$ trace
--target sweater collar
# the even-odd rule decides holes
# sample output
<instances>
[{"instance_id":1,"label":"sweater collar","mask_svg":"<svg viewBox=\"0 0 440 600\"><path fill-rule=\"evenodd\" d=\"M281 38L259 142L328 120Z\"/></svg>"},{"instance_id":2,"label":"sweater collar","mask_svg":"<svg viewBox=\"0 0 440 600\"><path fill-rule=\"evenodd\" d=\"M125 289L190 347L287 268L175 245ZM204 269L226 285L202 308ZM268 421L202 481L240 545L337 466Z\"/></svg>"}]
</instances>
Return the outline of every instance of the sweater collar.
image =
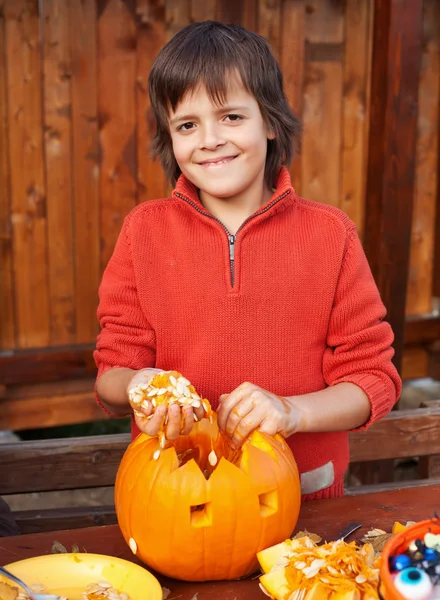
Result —
<instances>
[{"instance_id":1,"label":"sweater collar","mask_svg":"<svg viewBox=\"0 0 440 600\"><path fill-rule=\"evenodd\" d=\"M276 201L277 197L281 199L276 203L277 207L285 203L289 198L293 198L295 195L294 189L293 189L289 172L286 167L282 166L279 172L273 194L268 202L261 207L257 212L264 210ZM182 174L181 174L173 191L173 196L176 197L183 196L192 203L197 206L205 212L209 212L201 203L198 194L197 188Z\"/></svg>"}]
</instances>

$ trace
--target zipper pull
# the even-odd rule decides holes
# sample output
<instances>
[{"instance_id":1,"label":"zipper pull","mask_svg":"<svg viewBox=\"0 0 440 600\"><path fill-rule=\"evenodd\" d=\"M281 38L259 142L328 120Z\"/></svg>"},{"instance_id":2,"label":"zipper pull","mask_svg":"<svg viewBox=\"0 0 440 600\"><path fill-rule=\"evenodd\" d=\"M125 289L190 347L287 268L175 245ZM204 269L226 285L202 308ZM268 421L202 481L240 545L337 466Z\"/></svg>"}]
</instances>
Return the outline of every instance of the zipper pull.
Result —
<instances>
[{"instance_id":1,"label":"zipper pull","mask_svg":"<svg viewBox=\"0 0 440 600\"><path fill-rule=\"evenodd\" d=\"M230 261L233 262L234 260L235 246L235 242L236 240L235 235L228 234L229 240L229 247Z\"/></svg>"}]
</instances>

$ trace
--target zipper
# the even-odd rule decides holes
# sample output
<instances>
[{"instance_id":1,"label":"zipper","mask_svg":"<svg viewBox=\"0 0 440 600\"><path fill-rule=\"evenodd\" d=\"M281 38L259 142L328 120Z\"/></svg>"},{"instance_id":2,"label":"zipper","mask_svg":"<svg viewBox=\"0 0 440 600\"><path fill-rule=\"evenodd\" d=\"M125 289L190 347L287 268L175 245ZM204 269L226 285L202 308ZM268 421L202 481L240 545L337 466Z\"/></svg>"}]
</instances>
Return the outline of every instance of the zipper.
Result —
<instances>
[{"instance_id":1,"label":"zipper","mask_svg":"<svg viewBox=\"0 0 440 600\"><path fill-rule=\"evenodd\" d=\"M228 237L229 249L229 256L231 276L231 286L234 287L235 270L234 266L235 264L235 245L238 234L248 222L257 216L263 214L272 208L277 203L283 199L291 193L291 190L288 190L281 195L273 200L270 204L254 213L244 220L238 229L235 235L231 234L222 221L210 213L201 209L198 205L185 196L178 192L174 192L175 196L176 196L190 205L198 212L216 221L221 225Z\"/></svg>"}]
</instances>

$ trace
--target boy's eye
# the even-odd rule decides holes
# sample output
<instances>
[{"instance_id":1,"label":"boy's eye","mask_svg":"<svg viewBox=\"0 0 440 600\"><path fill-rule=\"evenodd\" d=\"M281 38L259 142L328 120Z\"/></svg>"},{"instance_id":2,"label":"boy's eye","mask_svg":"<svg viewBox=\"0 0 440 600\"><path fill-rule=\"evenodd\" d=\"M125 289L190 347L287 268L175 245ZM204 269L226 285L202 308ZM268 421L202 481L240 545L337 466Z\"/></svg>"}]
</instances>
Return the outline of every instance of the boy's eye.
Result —
<instances>
[{"instance_id":1,"label":"boy's eye","mask_svg":"<svg viewBox=\"0 0 440 600\"><path fill-rule=\"evenodd\" d=\"M189 131L193 128L194 124L193 122L188 122L181 124L177 129L177 131Z\"/></svg>"},{"instance_id":2,"label":"boy's eye","mask_svg":"<svg viewBox=\"0 0 440 600\"><path fill-rule=\"evenodd\" d=\"M230 122L237 122L243 119L242 118L240 115L234 114L230 114L226 116L226 119L229 119Z\"/></svg>"}]
</instances>

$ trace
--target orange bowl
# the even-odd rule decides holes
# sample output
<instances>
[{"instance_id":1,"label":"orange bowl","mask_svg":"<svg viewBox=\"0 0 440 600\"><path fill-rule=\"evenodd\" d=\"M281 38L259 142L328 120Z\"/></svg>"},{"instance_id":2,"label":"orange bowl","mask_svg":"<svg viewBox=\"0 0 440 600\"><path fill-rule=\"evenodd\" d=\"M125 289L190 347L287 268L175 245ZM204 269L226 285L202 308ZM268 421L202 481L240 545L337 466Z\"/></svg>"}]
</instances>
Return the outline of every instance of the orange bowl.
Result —
<instances>
[{"instance_id":1,"label":"orange bowl","mask_svg":"<svg viewBox=\"0 0 440 600\"><path fill-rule=\"evenodd\" d=\"M383 600L405 600L404 596L402 596L394 586L393 579L389 567L389 561L391 557L405 552L412 541L418 539L423 539L425 534L429 532L436 534L440 534L440 521L425 520L416 523L400 533L395 535L388 541L383 550L382 555L382 562L380 570L380 595Z\"/></svg>"}]
</instances>

